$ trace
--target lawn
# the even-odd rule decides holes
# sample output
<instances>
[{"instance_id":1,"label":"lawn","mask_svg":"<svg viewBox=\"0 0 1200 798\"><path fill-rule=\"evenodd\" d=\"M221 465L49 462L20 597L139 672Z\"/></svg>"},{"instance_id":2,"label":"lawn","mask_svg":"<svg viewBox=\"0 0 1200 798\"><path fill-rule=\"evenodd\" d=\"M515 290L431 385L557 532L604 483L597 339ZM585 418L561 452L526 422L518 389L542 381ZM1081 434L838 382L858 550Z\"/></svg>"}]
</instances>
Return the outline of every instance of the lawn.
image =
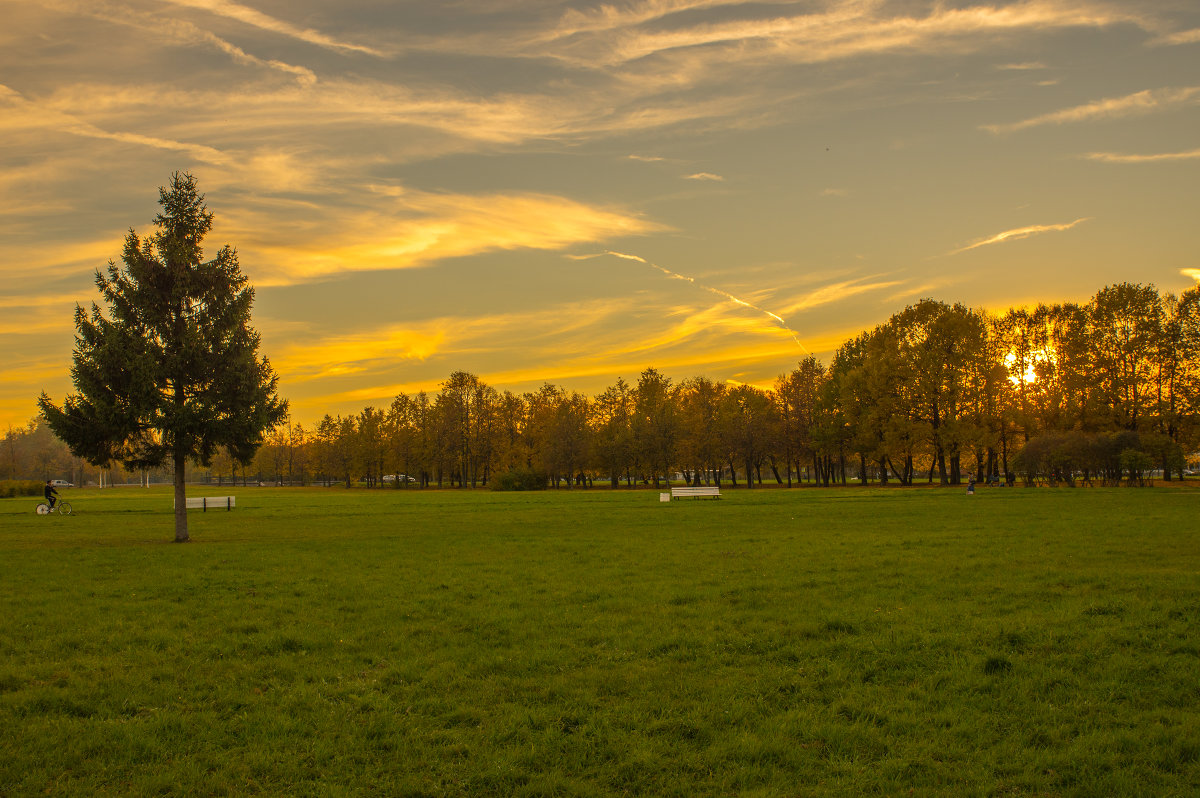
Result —
<instances>
[{"instance_id":1,"label":"lawn","mask_svg":"<svg viewBox=\"0 0 1200 798\"><path fill-rule=\"evenodd\" d=\"M749 795L1195 795L1200 789L1200 491L1187 488L925 490L864 488L730 491L723 500L660 503L654 491L506 493L448 491L238 488L236 510L190 514L193 544L172 545L171 498L164 489L65 490L75 517L34 516L34 499L0 499L0 795L384 795L388 796Z\"/></svg>"}]
</instances>

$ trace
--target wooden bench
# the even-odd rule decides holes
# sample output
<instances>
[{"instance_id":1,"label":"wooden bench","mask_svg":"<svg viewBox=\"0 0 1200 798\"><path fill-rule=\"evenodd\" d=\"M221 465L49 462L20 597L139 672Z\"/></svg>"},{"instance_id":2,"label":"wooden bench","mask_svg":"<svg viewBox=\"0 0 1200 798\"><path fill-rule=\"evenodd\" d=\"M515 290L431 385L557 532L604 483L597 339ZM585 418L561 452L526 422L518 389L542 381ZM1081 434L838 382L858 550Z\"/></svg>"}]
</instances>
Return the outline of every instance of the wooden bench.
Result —
<instances>
[{"instance_id":1,"label":"wooden bench","mask_svg":"<svg viewBox=\"0 0 1200 798\"><path fill-rule=\"evenodd\" d=\"M208 507L212 507L215 509L223 508L229 511L235 506L235 496L223 496L221 497L189 497L185 499L186 509L201 509L205 513Z\"/></svg>"},{"instance_id":2,"label":"wooden bench","mask_svg":"<svg viewBox=\"0 0 1200 798\"><path fill-rule=\"evenodd\" d=\"M675 487L671 488L671 499L684 497L697 498L703 497L720 498L721 496L719 488L715 486L706 486L702 487Z\"/></svg>"}]
</instances>

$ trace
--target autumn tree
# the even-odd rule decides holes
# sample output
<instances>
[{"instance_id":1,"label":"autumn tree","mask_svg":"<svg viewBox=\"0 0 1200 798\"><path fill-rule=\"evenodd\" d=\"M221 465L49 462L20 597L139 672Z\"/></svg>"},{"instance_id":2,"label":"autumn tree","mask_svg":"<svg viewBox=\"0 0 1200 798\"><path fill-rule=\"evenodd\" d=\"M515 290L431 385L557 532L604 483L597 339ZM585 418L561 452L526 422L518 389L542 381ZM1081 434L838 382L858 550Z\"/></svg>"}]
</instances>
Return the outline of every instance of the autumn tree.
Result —
<instances>
[{"instance_id":1,"label":"autumn tree","mask_svg":"<svg viewBox=\"0 0 1200 798\"><path fill-rule=\"evenodd\" d=\"M633 434L642 464L649 468L654 485L658 486L660 476L669 482L671 470L675 464L681 431L678 407L676 400L678 392L671 379L664 376L655 369L651 368L641 373L635 392L635 409L632 425Z\"/></svg>"},{"instance_id":2,"label":"autumn tree","mask_svg":"<svg viewBox=\"0 0 1200 798\"><path fill-rule=\"evenodd\" d=\"M720 405L719 426L732 472L740 465L744 468L748 488L753 488L756 478L761 485L761 467L765 461L777 422L777 418L772 401L766 392L749 385L738 385L724 394Z\"/></svg>"},{"instance_id":3,"label":"autumn tree","mask_svg":"<svg viewBox=\"0 0 1200 798\"><path fill-rule=\"evenodd\" d=\"M529 469L531 461L530 454L525 434L528 408L526 398L511 391L505 391L497 397L494 413L494 468L497 473Z\"/></svg>"},{"instance_id":4,"label":"autumn tree","mask_svg":"<svg viewBox=\"0 0 1200 798\"><path fill-rule=\"evenodd\" d=\"M622 378L595 398L592 404L591 422L593 447L592 454L594 466L609 479L611 486L616 488L622 475L626 477L627 485L631 478L631 471L634 454L632 423L635 397L631 388Z\"/></svg>"},{"instance_id":5,"label":"autumn tree","mask_svg":"<svg viewBox=\"0 0 1200 798\"><path fill-rule=\"evenodd\" d=\"M689 470L692 484L698 486L704 481L720 486L723 469L723 450L720 427L722 402L727 390L724 384L702 376L687 380L682 383L678 394L682 427L681 452L682 461Z\"/></svg>"},{"instance_id":6,"label":"autumn tree","mask_svg":"<svg viewBox=\"0 0 1200 798\"><path fill-rule=\"evenodd\" d=\"M386 420L385 412L373 407L366 407L357 417L355 425L357 431L356 452L356 464L363 475L368 488L378 487L387 469L391 451L385 424Z\"/></svg>"},{"instance_id":7,"label":"autumn tree","mask_svg":"<svg viewBox=\"0 0 1200 798\"><path fill-rule=\"evenodd\" d=\"M1108 425L1131 430L1138 430L1152 410L1155 376L1155 356L1161 337L1163 322L1163 311L1157 291L1152 286L1121 283L1101 289L1092 301L1090 342L1094 356L1096 387L1108 416Z\"/></svg>"},{"instance_id":8,"label":"autumn tree","mask_svg":"<svg viewBox=\"0 0 1200 798\"><path fill-rule=\"evenodd\" d=\"M590 403L586 397L578 392L563 395L554 410L546 460L553 483L557 488L560 477L564 478L569 486L583 483L583 471L590 457L592 441L589 423Z\"/></svg>"}]
</instances>

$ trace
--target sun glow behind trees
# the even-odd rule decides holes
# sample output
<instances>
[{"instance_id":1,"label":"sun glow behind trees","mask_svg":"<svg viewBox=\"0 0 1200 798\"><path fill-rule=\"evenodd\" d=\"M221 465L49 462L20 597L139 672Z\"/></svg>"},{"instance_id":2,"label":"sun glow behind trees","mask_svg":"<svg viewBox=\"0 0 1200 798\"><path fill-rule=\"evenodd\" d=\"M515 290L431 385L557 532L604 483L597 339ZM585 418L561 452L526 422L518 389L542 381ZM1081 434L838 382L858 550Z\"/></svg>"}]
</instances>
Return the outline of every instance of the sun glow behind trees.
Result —
<instances>
[{"instance_id":1,"label":"sun glow behind trees","mask_svg":"<svg viewBox=\"0 0 1200 798\"><path fill-rule=\"evenodd\" d=\"M1009 371L1009 379L1014 385L1025 384L1031 384L1037 381L1039 369L1039 364L1046 363L1052 366L1052 354L1044 350L1031 352L1022 360L1016 352L1010 352L1004 356L1004 365Z\"/></svg>"}]
</instances>

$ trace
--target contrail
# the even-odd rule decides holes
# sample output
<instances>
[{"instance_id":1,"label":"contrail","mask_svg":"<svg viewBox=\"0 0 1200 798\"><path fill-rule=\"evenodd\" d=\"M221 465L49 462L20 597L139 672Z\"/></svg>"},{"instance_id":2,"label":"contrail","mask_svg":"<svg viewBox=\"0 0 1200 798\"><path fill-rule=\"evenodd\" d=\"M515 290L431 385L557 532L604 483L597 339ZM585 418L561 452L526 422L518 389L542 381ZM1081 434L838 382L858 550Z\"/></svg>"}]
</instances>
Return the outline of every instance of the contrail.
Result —
<instances>
[{"instance_id":1,"label":"contrail","mask_svg":"<svg viewBox=\"0 0 1200 798\"><path fill-rule=\"evenodd\" d=\"M623 259L638 262L658 271L671 278L685 281L703 290L723 298L738 305L763 314L773 320L777 326L789 333L795 343L806 354L811 354L807 348L801 343L796 332L789 327L785 319L778 315L744 300L726 291L698 282L695 278L675 272L636 255L607 250L604 254ZM596 256L582 256L586 257L598 257Z\"/></svg>"},{"instance_id":2,"label":"contrail","mask_svg":"<svg viewBox=\"0 0 1200 798\"><path fill-rule=\"evenodd\" d=\"M1047 232L1059 232L1069 230L1084 222L1089 221L1091 217L1083 217L1069 223L1042 225L1034 225L1002 232L988 238L976 241L968 245L950 252L946 256L957 255L981 247L1011 241L1020 240L1035 235Z\"/></svg>"}]
</instances>

